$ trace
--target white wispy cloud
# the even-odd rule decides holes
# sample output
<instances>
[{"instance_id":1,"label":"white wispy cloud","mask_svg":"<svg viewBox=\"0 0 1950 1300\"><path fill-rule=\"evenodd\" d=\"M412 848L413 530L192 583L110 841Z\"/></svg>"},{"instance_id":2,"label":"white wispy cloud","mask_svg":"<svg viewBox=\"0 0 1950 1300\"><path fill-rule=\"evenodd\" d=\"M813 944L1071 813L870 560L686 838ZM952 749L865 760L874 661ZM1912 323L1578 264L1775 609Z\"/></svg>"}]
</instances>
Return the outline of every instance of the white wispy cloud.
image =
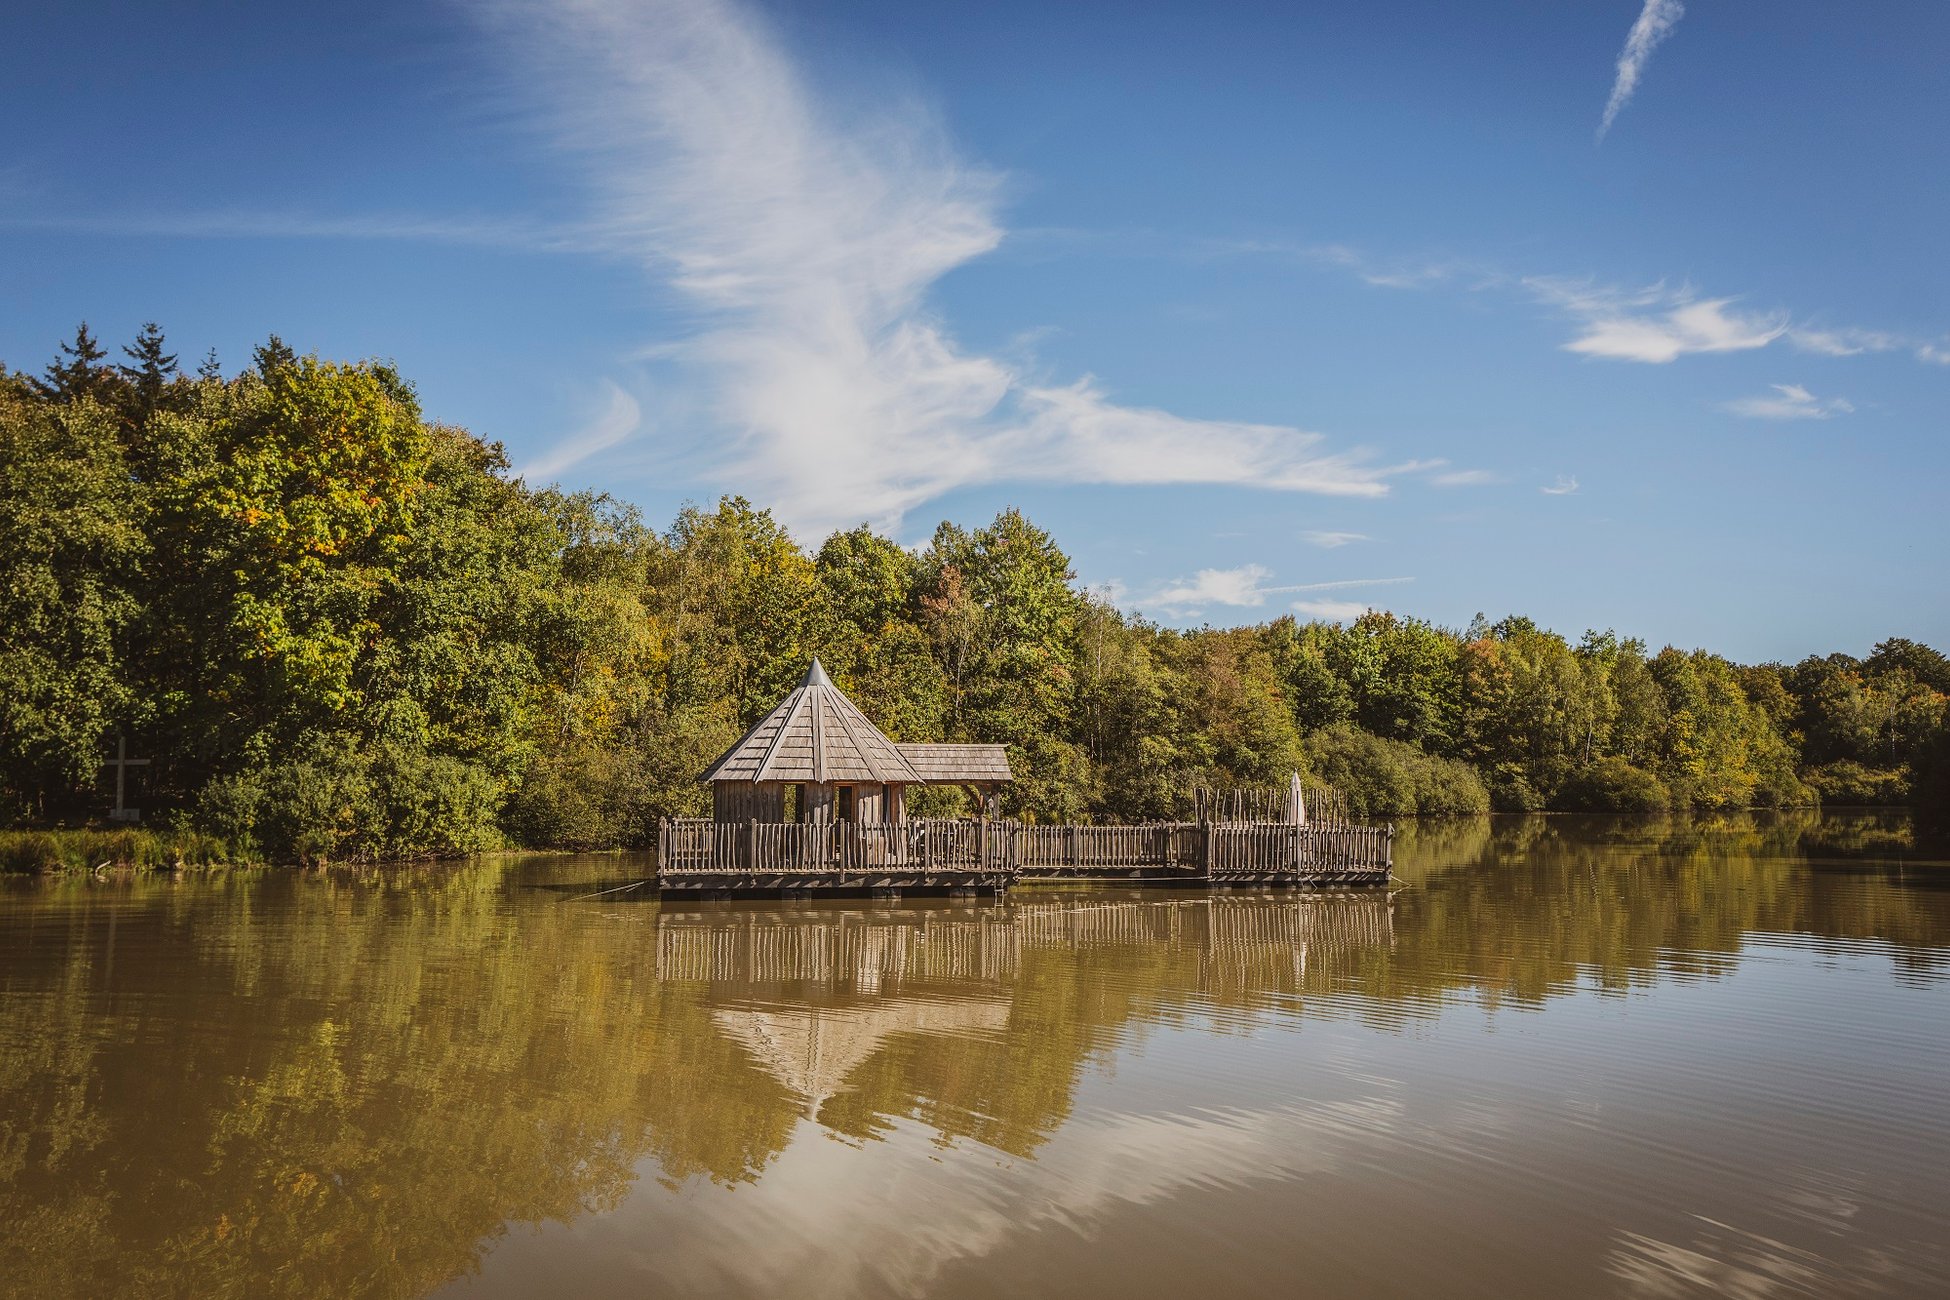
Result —
<instances>
[{"instance_id":1,"label":"white wispy cloud","mask_svg":"<svg viewBox=\"0 0 1950 1300\"><path fill-rule=\"evenodd\" d=\"M1849 327L1830 329L1798 326L1789 331L1788 340L1798 349L1819 355L1842 357L1899 350L1913 345L1898 335L1886 332Z\"/></svg>"},{"instance_id":2,"label":"white wispy cloud","mask_svg":"<svg viewBox=\"0 0 1950 1300\"><path fill-rule=\"evenodd\" d=\"M628 439L642 424L642 414L639 404L633 396L612 381L604 381L604 398L601 411L579 431L559 441L543 454L519 467L516 472L522 477L532 481L546 481L577 464Z\"/></svg>"},{"instance_id":3,"label":"white wispy cloud","mask_svg":"<svg viewBox=\"0 0 1950 1300\"><path fill-rule=\"evenodd\" d=\"M1337 580L1270 588L1270 592L1290 593L1347 589L1387 585L1396 585L1414 582L1413 577L1386 577Z\"/></svg>"},{"instance_id":4,"label":"white wispy cloud","mask_svg":"<svg viewBox=\"0 0 1950 1300\"><path fill-rule=\"evenodd\" d=\"M1325 599L1321 600L1306 600L1293 602L1292 610L1318 620L1337 622L1350 622L1369 612L1374 607L1366 602Z\"/></svg>"},{"instance_id":5,"label":"white wispy cloud","mask_svg":"<svg viewBox=\"0 0 1950 1300\"><path fill-rule=\"evenodd\" d=\"M1541 486L1539 490L1545 495L1560 496L1576 494L1579 490L1580 485L1576 476L1558 475L1553 483Z\"/></svg>"},{"instance_id":6,"label":"white wispy cloud","mask_svg":"<svg viewBox=\"0 0 1950 1300\"><path fill-rule=\"evenodd\" d=\"M1775 420L1827 419L1836 413L1852 413L1854 408L1850 402L1840 397L1821 399L1803 386L1792 384L1773 384L1773 395L1754 396L1723 403L1722 409L1742 417Z\"/></svg>"},{"instance_id":7,"label":"white wispy cloud","mask_svg":"<svg viewBox=\"0 0 1950 1300\"><path fill-rule=\"evenodd\" d=\"M1375 254L1345 243L1316 243L1264 237L1228 238L1179 236L1156 230L1127 228L1099 231L1044 227L1011 234L1009 245L1020 257L1027 246L1036 257L1052 254L1175 259L1197 262L1244 258L1343 271L1375 287L1518 295L1551 306L1575 321L1579 331L1565 349L1589 355L1657 363L1690 353L1750 350L1785 341L1800 350L1835 357L1907 350L1926 363L1950 364L1950 338L1927 340L1888 331L1798 320L1786 311L1755 313L1735 309L1739 296L1705 297L1688 283L1675 288L1663 280L1633 290L1604 284L1593 277L1519 273L1484 261L1460 257L1406 257Z\"/></svg>"},{"instance_id":8,"label":"white wispy cloud","mask_svg":"<svg viewBox=\"0 0 1950 1300\"><path fill-rule=\"evenodd\" d=\"M1345 269L1371 286L1400 289L1422 289L1472 275L1482 275L1482 270L1455 261L1405 260L1380 261L1361 251L1344 244L1295 244L1278 241L1240 241L1218 246L1231 253L1280 253L1296 259Z\"/></svg>"},{"instance_id":9,"label":"white wispy cloud","mask_svg":"<svg viewBox=\"0 0 1950 1300\"><path fill-rule=\"evenodd\" d=\"M1255 562L1232 568L1201 569L1190 579L1175 579L1136 602L1140 608L1153 609L1177 617L1196 616L1213 607L1240 609L1264 606L1271 596L1402 584L1414 581L1409 577L1360 578L1285 585L1270 585L1273 571Z\"/></svg>"},{"instance_id":10,"label":"white wispy cloud","mask_svg":"<svg viewBox=\"0 0 1950 1300\"><path fill-rule=\"evenodd\" d=\"M1490 485L1499 481L1498 476L1491 471L1480 469L1467 469L1442 472L1435 475L1429 480L1434 486L1448 488Z\"/></svg>"},{"instance_id":11,"label":"white wispy cloud","mask_svg":"<svg viewBox=\"0 0 1950 1300\"><path fill-rule=\"evenodd\" d=\"M1749 312L1737 309L1738 296L1704 297L1688 283L1672 288L1663 280L1634 290L1605 285L1594 279L1559 275L1524 275L1468 259L1389 259L1343 244L1312 244L1266 239L1172 241L1158 233L1121 232L1112 242L1119 251L1131 256L1258 257L1343 270L1370 285L1389 288L1447 289L1472 293L1514 293L1554 307L1577 323L1577 334L1563 347L1584 355L1652 363L1669 362L1685 354L1753 350L1782 340L1802 351L1836 357L1904 351L1927 363L1950 364L1950 339L1927 340L1888 331L1849 326L1833 327L1797 321L1787 311ZM1477 471L1450 476L1450 484L1493 481L1493 476ZM1078 233L1070 231L1073 249L1093 246Z\"/></svg>"},{"instance_id":12,"label":"white wispy cloud","mask_svg":"<svg viewBox=\"0 0 1950 1300\"><path fill-rule=\"evenodd\" d=\"M599 253L611 251L604 231L594 226L503 217L430 215L405 213L327 214L274 210L219 209L166 212L51 214L44 212L0 212L0 228L55 231L125 237L215 239L333 240L431 243L537 253Z\"/></svg>"},{"instance_id":13,"label":"white wispy cloud","mask_svg":"<svg viewBox=\"0 0 1950 1300\"><path fill-rule=\"evenodd\" d=\"M1671 33L1685 11L1679 0L1645 0L1642 11L1630 30L1624 47L1617 60L1615 79L1597 133L1600 140L1607 134L1618 114L1634 95L1652 53Z\"/></svg>"},{"instance_id":14,"label":"white wispy cloud","mask_svg":"<svg viewBox=\"0 0 1950 1300\"><path fill-rule=\"evenodd\" d=\"M1203 569L1189 580L1179 579L1150 595L1142 604L1176 613L1195 613L1212 606L1246 608L1264 605L1271 590L1266 584L1273 572L1255 562L1229 569Z\"/></svg>"},{"instance_id":15,"label":"white wispy cloud","mask_svg":"<svg viewBox=\"0 0 1950 1300\"><path fill-rule=\"evenodd\" d=\"M794 528L814 532L864 519L891 528L914 506L957 487L1004 481L1224 484L1375 497L1407 466L1378 465L1362 451L1328 449L1323 435L1284 425L1204 420L1117 403L1094 378L1051 384L1019 360L964 350L926 303L942 276L993 250L1001 240L997 177L958 158L934 116L918 103L879 103L852 115L817 93L763 20L730 0L508 0L487 9L514 62L546 107L556 138L582 158L601 205L593 231L606 246L630 249L648 272L675 287L695 310L696 332L666 353L705 396L723 448L714 472L773 505Z\"/></svg>"},{"instance_id":16,"label":"white wispy cloud","mask_svg":"<svg viewBox=\"0 0 1950 1300\"><path fill-rule=\"evenodd\" d=\"M1785 313L1750 313L1732 309L1733 298L1700 298L1690 286L1671 288L1660 282L1631 291L1561 277L1526 277L1521 283L1538 300L1559 309L1579 322L1581 331L1563 349L1588 356L1656 364L1668 363L1685 354L1739 351L1763 348L1788 334L1791 324Z\"/></svg>"},{"instance_id":17,"label":"white wispy cloud","mask_svg":"<svg viewBox=\"0 0 1950 1300\"><path fill-rule=\"evenodd\" d=\"M1337 549L1356 542L1369 540L1367 535L1348 531L1308 530L1301 534L1302 539L1311 545L1325 549Z\"/></svg>"}]
</instances>

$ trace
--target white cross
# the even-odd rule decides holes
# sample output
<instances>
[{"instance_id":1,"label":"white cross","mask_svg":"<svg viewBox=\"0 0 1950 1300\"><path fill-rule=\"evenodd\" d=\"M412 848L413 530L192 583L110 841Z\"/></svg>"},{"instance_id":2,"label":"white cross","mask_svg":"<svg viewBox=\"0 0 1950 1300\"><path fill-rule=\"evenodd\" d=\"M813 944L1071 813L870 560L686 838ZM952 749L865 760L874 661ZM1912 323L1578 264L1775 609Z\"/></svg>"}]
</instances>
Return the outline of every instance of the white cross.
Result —
<instances>
[{"instance_id":1,"label":"white cross","mask_svg":"<svg viewBox=\"0 0 1950 1300\"><path fill-rule=\"evenodd\" d=\"M127 769L132 766L146 766L152 760L131 758L127 756L126 734L118 732L116 757L105 761L103 766L116 768L115 806L110 814L110 821L140 821L140 811L125 806L126 779Z\"/></svg>"}]
</instances>

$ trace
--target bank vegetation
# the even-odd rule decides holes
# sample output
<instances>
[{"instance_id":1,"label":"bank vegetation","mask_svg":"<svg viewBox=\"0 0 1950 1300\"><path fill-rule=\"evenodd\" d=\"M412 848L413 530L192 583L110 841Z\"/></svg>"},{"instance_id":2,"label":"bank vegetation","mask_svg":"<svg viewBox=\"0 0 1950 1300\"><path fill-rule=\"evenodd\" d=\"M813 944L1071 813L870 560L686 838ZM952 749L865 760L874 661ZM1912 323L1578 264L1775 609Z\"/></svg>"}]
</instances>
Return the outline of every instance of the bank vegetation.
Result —
<instances>
[{"instance_id":1,"label":"bank vegetation","mask_svg":"<svg viewBox=\"0 0 1950 1300\"><path fill-rule=\"evenodd\" d=\"M1187 816L1195 787L1281 782L1292 769L1343 789L1361 817L1505 810L1620 811L1914 801L1931 817L1945 802L1950 660L1924 644L1890 637L1869 654L1752 665L1599 630L1569 638L1517 615L1451 629L1377 610L1344 625L1282 618L1251 627L1174 630L1125 613L1079 584L1057 540L1012 509L980 528L945 523L916 551L861 526L805 549L764 509L732 496L656 527L623 501L521 481L497 446L424 416L412 386L388 364L323 362L270 340L240 372L182 370L153 326L112 359L83 328L39 376L0 370L0 821L0 865L89 865L99 846L37 835L100 822L113 788L102 765L120 737L142 758L139 804L163 834L125 841L131 860L355 861L450 855L508 846L640 846L659 817L704 809L695 774L788 691L812 656L897 741L1006 741L1017 777L1006 810L1033 819L1138 820ZM930 791L918 811L955 812L957 792Z\"/></svg>"}]
</instances>

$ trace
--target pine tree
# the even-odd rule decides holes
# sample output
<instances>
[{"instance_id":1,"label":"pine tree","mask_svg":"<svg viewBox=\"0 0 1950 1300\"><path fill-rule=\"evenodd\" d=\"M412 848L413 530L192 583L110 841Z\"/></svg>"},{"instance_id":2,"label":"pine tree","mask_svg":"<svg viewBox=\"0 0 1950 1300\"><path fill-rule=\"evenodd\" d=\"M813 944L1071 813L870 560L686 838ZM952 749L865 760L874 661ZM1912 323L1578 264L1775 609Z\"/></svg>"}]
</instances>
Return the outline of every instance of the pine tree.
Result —
<instances>
[{"instance_id":1,"label":"pine tree","mask_svg":"<svg viewBox=\"0 0 1950 1300\"><path fill-rule=\"evenodd\" d=\"M208 351L197 372L198 380L222 380L222 371L217 352L214 347Z\"/></svg>"},{"instance_id":2,"label":"pine tree","mask_svg":"<svg viewBox=\"0 0 1950 1300\"><path fill-rule=\"evenodd\" d=\"M124 346L123 351L136 365L117 365L116 370L132 384L138 416L144 418L154 412L169 381L179 373L176 355L164 353L164 336L156 322L144 323L133 346Z\"/></svg>"},{"instance_id":3,"label":"pine tree","mask_svg":"<svg viewBox=\"0 0 1950 1300\"><path fill-rule=\"evenodd\" d=\"M253 364L259 375L268 378L278 371L296 365L297 355L276 333L270 335L266 342L253 351Z\"/></svg>"},{"instance_id":4,"label":"pine tree","mask_svg":"<svg viewBox=\"0 0 1950 1300\"><path fill-rule=\"evenodd\" d=\"M111 368L103 365L107 355L82 321L79 325L73 342L60 344L60 355L47 367L43 378L33 382L41 395L52 400L75 401L87 396L102 397L112 376Z\"/></svg>"}]
</instances>

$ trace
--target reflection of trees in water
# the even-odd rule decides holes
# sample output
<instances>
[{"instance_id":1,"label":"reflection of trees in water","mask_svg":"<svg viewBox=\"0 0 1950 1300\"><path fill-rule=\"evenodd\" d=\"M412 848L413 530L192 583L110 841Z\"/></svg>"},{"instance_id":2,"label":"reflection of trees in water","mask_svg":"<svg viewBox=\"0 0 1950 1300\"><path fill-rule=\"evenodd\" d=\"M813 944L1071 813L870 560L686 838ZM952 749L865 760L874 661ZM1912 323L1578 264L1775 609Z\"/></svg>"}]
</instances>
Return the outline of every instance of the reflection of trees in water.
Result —
<instances>
[{"instance_id":1,"label":"reflection of trees in water","mask_svg":"<svg viewBox=\"0 0 1950 1300\"><path fill-rule=\"evenodd\" d=\"M1004 905L663 910L509 889L505 871L489 865L420 877L254 875L185 884L52 882L12 911L0 950L0 1276L22 1294L411 1294L464 1271L505 1223L563 1219L616 1202L646 1168L665 1183L758 1178L810 1114L829 1131L864 1142L902 1122L1027 1157L1067 1119L1083 1073L1148 1026L1196 1022L1224 1031L1267 1015L1353 1014L1380 1025L1428 1014L1455 990L1538 1000L1590 979L1609 987L1720 972L1755 930L1890 941L1902 978L1941 978L1950 890L1911 888L1888 876L1801 867L1805 821L1734 817L1701 820L1585 823L1559 817L1408 825L1396 842L1404 892L1343 897L1025 893Z\"/></svg>"},{"instance_id":2,"label":"reflection of trees in water","mask_svg":"<svg viewBox=\"0 0 1950 1300\"><path fill-rule=\"evenodd\" d=\"M1751 933L1778 933L1888 942L1892 960L1905 978L1930 978L1945 973L1945 945L1950 943L1950 869L1938 864L1911 868L1890 860L1833 863L1838 847L1903 841L1904 819L1876 814L1833 816L1797 809L1787 812L1632 818L1545 816L1454 819L1405 824L1396 837L1396 873L1412 887L1397 896L1398 944L1391 958L1388 991L1411 992L1447 983L1479 987L1486 996L1532 1001L1569 990L1582 977L1616 990L1662 978L1694 978L1727 972Z\"/></svg>"},{"instance_id":3,"label":"reflection of trees in water","mask_svg":"<svg viewBox=\"0 0 1950 1300\"><path fill-rule=\"evenodd\" d=\"M14 922L0 1022L0 1277L30 1295L414 1294L470 1266L477 1246L509 1220L563 1219L616 1200L648 1154L668 1177L750 1177L784 1144L794 1116L782 1091L715 1030L695 991L645 978L636 947L590 912L548 905L510 912L500 871L470 868L394 890L371 881L273 877L214 888L137 881L112 898L73 884L21 943ZM108 908L121 912L109 950Z\"/></svg>"}]
</instances>

